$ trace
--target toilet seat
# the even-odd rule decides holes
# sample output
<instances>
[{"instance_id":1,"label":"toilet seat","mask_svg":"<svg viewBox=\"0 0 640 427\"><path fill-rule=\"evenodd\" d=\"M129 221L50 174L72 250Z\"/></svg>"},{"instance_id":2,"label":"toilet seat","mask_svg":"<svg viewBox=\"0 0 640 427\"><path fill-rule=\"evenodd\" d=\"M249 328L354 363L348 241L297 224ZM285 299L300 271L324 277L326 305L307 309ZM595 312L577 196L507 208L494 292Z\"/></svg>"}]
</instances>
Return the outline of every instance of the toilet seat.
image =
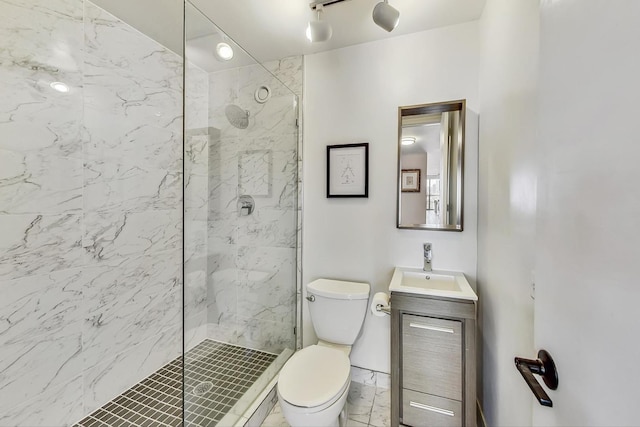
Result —
<instances>
[{"instance_id":1,"label":"toilet seat","mask_svg":"<svg viewBox=\"0 0 640 427\"><path fill-rule=\"evenodd\" d=\"M318 411L333 404L344 392L350 384L350 361L344 352L336 349L317 345L312 345L294 354L285 364L280 373L277 388L279 396L292 405L299 407L309 408Z\"/></svg>"}]
</instances>

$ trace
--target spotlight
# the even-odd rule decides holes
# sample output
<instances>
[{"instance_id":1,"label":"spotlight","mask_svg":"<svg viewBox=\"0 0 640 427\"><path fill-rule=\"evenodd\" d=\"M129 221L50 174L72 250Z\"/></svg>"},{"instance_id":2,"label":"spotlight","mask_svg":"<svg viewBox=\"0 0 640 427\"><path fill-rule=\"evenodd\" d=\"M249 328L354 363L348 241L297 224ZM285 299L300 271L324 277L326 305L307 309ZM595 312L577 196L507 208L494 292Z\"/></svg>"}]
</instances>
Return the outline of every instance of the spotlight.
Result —
<instances>
[{"instance_id":1,"label":"spotlight","mask_svg":"<svg viewBox=\"0 0 640 427\"><path fill-rule=\"evenodd\" d=\"M66 93L70 91L70 89L68 85L62 82L52 82L51 84L50 82L50 87L55 90L62 93Z\"/></svg>"},{"instance_id":2,"label":"spotlight","mask_svg":"<svg viewBox=\"0 0 640 427\"><path fill-rule=\"evenodd\" d=\"M234 52L232 48L229 44L224 42L221 42L216 45L216 55L220 60L227 61L232 59L234 55Z\"/></svg>"},{"instance_id":3,"label":"spotlight","mask_svg":"<svg viewBox=\"0 0 640 427\"><path fill-rule=\"evenodd\" d=\"M374 22L379 26L385 30L389 32L396 28L399 22L399 11L388 4L388 0L385 0L380 2L374 7L372 15Z\"/></svg>"},{"instance_id":4,"label":"spotlight","mask_svg":"<svg viewBox=\"0 0 640 427\"><path fill-rule=\"evenodd\" d=\"M310 21L306 31L306 35L308 39L312 42L322 42L326 41L330 39L332 35L332 29L331 25L327 22L322 20L323 5L319 3L316 7L317 15L317 20L313 21Z\"/></svg>"}]
</instances>

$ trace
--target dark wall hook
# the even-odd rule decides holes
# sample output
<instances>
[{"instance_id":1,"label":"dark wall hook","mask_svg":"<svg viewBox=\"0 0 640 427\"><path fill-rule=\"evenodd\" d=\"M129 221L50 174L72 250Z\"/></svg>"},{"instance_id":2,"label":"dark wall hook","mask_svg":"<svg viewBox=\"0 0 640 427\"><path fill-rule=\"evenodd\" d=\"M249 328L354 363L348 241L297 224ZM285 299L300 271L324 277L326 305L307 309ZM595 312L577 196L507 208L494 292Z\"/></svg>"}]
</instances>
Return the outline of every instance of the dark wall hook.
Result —
<instances>
[{"instance_id":1,"label":"dark wall hook","mask_svg":"<svg viewBox=\"0 0 640 427\"><path fill-rule=\"evenodd\" d=\"M515 357L515 365L529 387L541 405L545 406L552 407L553 403L545 391L532 374L540 375L548 387L553 390L557 389L558 385L558 376L554 361L550 355L545 349L538 352L538 359L534 360L517 357Z\"/></svg>"}]
</instances>

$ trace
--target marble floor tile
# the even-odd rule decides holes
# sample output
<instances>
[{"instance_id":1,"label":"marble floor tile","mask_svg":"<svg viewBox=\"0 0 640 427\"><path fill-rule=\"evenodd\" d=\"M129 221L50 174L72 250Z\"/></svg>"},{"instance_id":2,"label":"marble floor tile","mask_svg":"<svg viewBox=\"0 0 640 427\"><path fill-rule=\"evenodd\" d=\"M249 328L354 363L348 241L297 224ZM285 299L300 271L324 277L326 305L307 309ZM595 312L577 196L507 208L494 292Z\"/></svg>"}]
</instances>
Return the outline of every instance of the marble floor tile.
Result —
<instances>
[{"instance_id":1,"label":"marble floor tile","mask_svg":"<svg viewBox=\"0 0 640 427\"><path fill-rule=\"evenodd\" d=\"M386 389L376 388L376 391L371 416L368 424L373 427L387 427L391 425L390 418L390 390Z\"/></svg>"},{"instance_id":2,"label":"marble floor tile","mask_svg":"<svg viewBox=\"0 0 640 427\"><path fill-rule=\"evenodd\" d=\"M357 382L351 382L348 398L349 408L348 419L357 422L368 424L371 414L375 396L376 390L374 386L367 385Z\"/></svg>"},{"instance_id":3,"label":"marble floor tile","mask_svg":"<svg viewBox=\"0 0 640 427\"><path fill-rule=\"evenodd\" d=\"M348 419L347 419L344 427L386 427L390 426L390 391L386 389L377 388L373 386L352 382L350 388L348 399L349 407ZM274 407L262 424L262 427L285 427L289 426L284 416L278 402Z\"/></svg>"}]
</instances>

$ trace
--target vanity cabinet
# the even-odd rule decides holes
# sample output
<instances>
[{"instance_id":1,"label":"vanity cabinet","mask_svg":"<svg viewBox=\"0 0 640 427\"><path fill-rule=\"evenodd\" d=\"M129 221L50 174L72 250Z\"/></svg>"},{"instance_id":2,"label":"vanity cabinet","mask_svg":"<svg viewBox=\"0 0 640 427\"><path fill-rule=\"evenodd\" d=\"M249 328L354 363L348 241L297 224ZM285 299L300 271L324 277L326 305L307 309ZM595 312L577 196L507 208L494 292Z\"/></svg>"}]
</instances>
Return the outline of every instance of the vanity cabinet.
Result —
<instances>
[{"instance_id":1,"label":"vanity cabinet","mask_svg":"<svg viewBox=\"0 0 640 427\"><path fill-rule=\"evenodd\" d=\"M476 426L476 356L475 352L476 318L476 301L391 292L391 426Z\"/></svg>"}]
</instances>

